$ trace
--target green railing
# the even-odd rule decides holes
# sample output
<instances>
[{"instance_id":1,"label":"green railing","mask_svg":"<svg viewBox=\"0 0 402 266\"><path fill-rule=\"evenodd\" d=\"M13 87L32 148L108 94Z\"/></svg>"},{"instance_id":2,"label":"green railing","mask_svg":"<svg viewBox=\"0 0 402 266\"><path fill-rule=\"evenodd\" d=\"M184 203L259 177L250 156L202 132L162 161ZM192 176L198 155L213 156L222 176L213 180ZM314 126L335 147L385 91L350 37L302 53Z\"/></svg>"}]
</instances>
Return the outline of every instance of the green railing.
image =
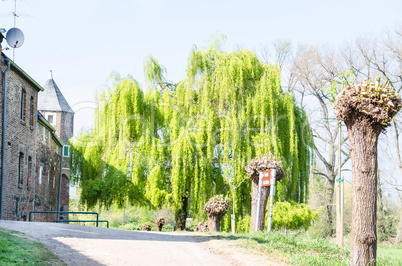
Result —
<instances>
[{"instance_id":1,"label":"green railing","mask_svg":"<svg viewBox=\"0 0 402 266\"><path fill-rule=\"evenodd\" d=\"M31 214L34 213L54 214L88 214L86 215L91 214L96 215L96 220L94 222L96 223L96 227L98 227L99 221L99 214L96 212L84 212L66 211L31 211L29 214L29 220L31 223Z\"/></svg>"},{"instance_id":2,"label":"green railing","mask_svg":"<svg viewBox=\"0 0 402 266\"><path fill-rule=\"evenodd\" d=\"M109 228L109 222L106 220L54 220L53 222L59 223L64 222L79 222L77 223L84 222L96 222L101 223L103 222L107 224L107 228Z\"/></svg>"}]
</instances>

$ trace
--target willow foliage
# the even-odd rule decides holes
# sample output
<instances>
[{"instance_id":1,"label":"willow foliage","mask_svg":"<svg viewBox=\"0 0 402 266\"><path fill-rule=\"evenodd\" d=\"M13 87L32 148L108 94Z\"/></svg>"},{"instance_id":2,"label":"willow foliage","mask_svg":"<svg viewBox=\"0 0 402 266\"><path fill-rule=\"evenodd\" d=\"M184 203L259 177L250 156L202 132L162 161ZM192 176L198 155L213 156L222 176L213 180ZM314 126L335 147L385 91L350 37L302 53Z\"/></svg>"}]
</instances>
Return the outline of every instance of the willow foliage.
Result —
<instances>
[{"instance_id":1,"label":"willow foliage","mask_svg":"<svg viewBox=\"0 0 402 266\"><path fill-rule=\"evenodd\" d=\"M188 60L187 77L174 86L165 86L164 70L153 57L146 63L145 70L149 87L145 94L132 78L116 79L113 89L102 92L97 98L98 103L95 114L95 126L93 132L81 135L73 144L72 175L80 185L82 202L91 207L98 203L108 206L114 201L122 205L126 200L133 204L149 204L156 208L169 204L178 210L191 211L193 217L202 216L204 204L215 194L230 194L229 178L232 185L241 185L236 191L236 213L241 215L251 210L250 182L243 182L247 177L244 168L253 157L271 152L282 160L286 176L279 186L277 197L302 202L306 199L309 171L311 138L305 112L296 105L292 95L283 93L280 86L279 68L261 63L253 52L245 49L229 53L212 46L204 50L192 50Z\"/></svg>"}]
</instances>

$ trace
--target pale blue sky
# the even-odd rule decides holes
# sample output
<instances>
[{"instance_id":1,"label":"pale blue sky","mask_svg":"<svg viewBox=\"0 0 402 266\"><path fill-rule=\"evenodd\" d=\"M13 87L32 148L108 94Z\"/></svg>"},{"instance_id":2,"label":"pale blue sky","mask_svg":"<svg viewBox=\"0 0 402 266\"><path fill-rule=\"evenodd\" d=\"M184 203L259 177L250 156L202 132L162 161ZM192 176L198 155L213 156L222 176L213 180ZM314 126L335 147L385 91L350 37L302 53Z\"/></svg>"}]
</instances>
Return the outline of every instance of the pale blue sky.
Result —
<instances>
[{"instance_id":1,"label":"pale blue sky","mask_svg":"<svg viewBox=\"0 0 402 266\"><path fill-rule=\"evenodd\" d=\"M38 82L44 84L48 76L48 70L52 68L55 81L76 113L75 134L83 126L90 126L92 122L90 116L92 105L86 102L93 102L95 89L104 87L108 76L113 70L119 72L124 76L131 74L143 84L143 60L149 55L154 55L168 70L168 80L177 81L184 77L188 54L194 44L202 48L213 34L227 34L225 49L230 50L242 47L258 51L264 46L270 46L275 39L289 39L295 43L315 45L320 44L339 45L361 34L374 34L386 28L391 28L401 21L402 1L392 0L372 1L348 0L268 1L210 1L124 0L113 1L99 0L70 1L32 0L17 0L17 11L21 14L28 14L17 19L17 26L25 33L25 44L16 51L16 62ZM13 18L11 14L14 8L14 0L1 0L0 5L0 28L13 28ZM12 58L12 51L5 52Z\"/></svg>"}]
</instances>

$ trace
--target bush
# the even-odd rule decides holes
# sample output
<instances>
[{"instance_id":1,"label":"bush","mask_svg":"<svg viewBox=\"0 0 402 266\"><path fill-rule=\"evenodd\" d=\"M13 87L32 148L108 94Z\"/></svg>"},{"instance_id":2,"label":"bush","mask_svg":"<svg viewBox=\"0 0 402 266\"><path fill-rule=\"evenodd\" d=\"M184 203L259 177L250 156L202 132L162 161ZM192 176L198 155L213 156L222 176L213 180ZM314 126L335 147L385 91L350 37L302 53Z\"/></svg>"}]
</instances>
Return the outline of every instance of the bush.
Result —
<instances>
[{"instance_id":1,"label":"bush","mask_svg":"<svg viewBox=\"0 0 402 266\"><path fill-rule=\"evenodd\" d=\"M175 231L172 229L174 229L172 225L170 224L165 224L163 227L163 231Z\"/></svg>"},{"instance_id":2,"label":"bush","mask_svg":"<svg viewBox=\"0 0 402 266\"><path fill-rule=\"evenodd\" d=\"M124 230L141 230L142 228L143 227L139 224L131 223L127 223L129 224L122 225L117 228L117 229Z\"/></svg>"},{"instance_id":3,"label":"bush","mask_svg":"<svg viewBox=\"0 0 402 266\"><path fill-rule=\"evenodd\" d=\"M306 230L309 228L313 221L317 219L320 212L321 212L321 208L315 211L313 211L309 205L303 203L299 204L292 202L278 202L274 204L272 218L272 223L275 228L294 229L298 229L302 227Z\"/></svg>"},{"instance_id":4,"label":"bush","mask_svg":"<svg viewBox=\"0 0 402 266\"><path fill-rule=\"evenodd\" d=\"M250 232L251 220L251 216L249 215L245 215L247 216L241 217L239 218L237 223L236 224L236 232L239 232L246 233Z\"/></svg>"}]
</instances>

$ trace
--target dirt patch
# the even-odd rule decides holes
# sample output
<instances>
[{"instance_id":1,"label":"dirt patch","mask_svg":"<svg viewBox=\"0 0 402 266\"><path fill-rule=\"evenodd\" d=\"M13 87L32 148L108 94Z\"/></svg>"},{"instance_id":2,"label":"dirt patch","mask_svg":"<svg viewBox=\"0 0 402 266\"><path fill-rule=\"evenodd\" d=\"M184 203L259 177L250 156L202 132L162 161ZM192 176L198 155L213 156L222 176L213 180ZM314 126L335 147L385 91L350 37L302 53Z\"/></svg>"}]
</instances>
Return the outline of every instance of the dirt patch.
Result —
<instances>
[{"instance_id":1,"label":"dirt patch","mask_svg":"<svg viewBox=\"0 0 402 266\"><path fill-rule=\"evenodd\" d=\"M219 239L221 240L211 240L205 243L209 248L214 250L230 258L235 261L241 265L248 265L252 266L263 265L288 265L279 259L273 258L273 257L256 251L241 247L241 244L236 240L225 240Z\"/></svg>"}]
</instances>

